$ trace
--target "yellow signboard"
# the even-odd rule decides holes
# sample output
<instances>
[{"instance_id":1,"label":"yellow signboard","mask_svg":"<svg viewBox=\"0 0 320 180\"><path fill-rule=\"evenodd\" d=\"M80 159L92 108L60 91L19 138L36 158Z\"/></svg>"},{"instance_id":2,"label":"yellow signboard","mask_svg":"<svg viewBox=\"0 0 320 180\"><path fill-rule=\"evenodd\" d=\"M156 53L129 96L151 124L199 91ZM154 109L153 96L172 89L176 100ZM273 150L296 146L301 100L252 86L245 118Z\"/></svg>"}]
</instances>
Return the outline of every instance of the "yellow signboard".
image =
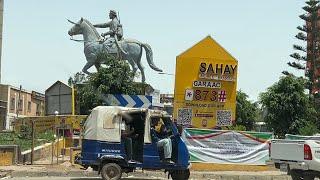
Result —
<instances>
[{"instance_id":1,"label":"yellow signboard","mask_svg":"<svg viewBox=\"0 0 320 180\"><path fill-rule=\"evenodd\" d=\"M64 126L64 127L76 130L80 130L81 126L81 125L85 120L87 116L85 115L59 115L57 116L44 116L28 117L24 117L17 119L14 123L14 129L16 132L20 132L22 124L23 125L24 124L30 127L32 126L32 121L34 121L34 125L36 133L37 132L44 132L48 130L52 130L54 128L60 127Z\"/></svg>"},{"instance_id":2,"label":"yellow signboard","mask_svg":"<svg viewBox=\"0 0 320 180\"><path fill-rule=\"evenodd\" d=\"M206 128L210 129L219 126L229 126L234 122L235 118L236 96L237 75L238 65L237 60L233 57L214 40L209 36L204 39L183 53L177 56L176 63L174 102L174 117L177 121L177 123L186 126L198 128Z\"/></svg>"}]
</instances>

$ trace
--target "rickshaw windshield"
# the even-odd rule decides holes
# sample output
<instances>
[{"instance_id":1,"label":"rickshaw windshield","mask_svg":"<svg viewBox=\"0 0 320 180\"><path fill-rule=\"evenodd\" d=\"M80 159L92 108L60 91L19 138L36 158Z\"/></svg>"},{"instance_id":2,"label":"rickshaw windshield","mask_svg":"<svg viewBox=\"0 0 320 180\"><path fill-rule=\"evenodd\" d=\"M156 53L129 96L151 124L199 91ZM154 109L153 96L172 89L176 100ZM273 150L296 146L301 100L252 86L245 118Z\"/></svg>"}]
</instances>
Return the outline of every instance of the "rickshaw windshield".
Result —
<instances>
[{"instance_id":1,"label":"rickshaw windshield","mask_svg":"<svg viewBox=\"0 0 320 180\"><path fill-rule=\"evenodd\" d=\"M174 132L173 127L172 121L170 117L164 117L162 118L168 133L168 136L174 135L173 132Z\"/></svg>"}]
</instances>

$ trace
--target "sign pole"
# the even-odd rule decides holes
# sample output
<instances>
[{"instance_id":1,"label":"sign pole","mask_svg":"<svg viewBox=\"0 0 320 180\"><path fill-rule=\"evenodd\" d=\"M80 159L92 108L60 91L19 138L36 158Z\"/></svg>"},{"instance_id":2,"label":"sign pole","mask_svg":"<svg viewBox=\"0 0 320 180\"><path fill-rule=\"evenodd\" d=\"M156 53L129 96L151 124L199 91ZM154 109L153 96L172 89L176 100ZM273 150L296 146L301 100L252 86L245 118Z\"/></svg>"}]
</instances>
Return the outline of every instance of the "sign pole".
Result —
<instances>
[{"instance_id":1,"label":"sign pole","mask_svg":"<svg viewBox=\"0 0 320 180\"><path fill-rule=\"evenodd\" d=\"M57 164L59 164L59 128L56 128L57 134L57 140L56 144L57 154Z\"/></svg>"},{"instance_id":2,"label":"sign pole","mask_svg":"<svg viewBox=\"0 0 320 180\"><path fill-rule=\"evenodd\" d=\"M72 87L72 115L75 115L75 92L74 85L72 85L71 89Z\"/></svg>"},{"instance_id":3,"label":"sign pole","mask_svg":"<svg viewBox=\"0 0 320 180\"><path fill-rule=\"evenodd\" d=\"M34 155L34 145L35 134L34 130L35 132L34 125L34 120L32 120L32 140L31 155L31 165L33 165Z\"/></svg>"},{"instance_id":4,"label":"sign pole","mask_svg":"<svg viewBox=\"0 0 320 180\"><path fill-rule=\"evenodd\" d=\"M51 165L53 165L54 157L54 141L52 141L51 146L51 152L52 150L51 154L52 158L51 156ZM52 127L52 133L55 133L54 128L54 124Z\"/></svg>"}]
</instances>

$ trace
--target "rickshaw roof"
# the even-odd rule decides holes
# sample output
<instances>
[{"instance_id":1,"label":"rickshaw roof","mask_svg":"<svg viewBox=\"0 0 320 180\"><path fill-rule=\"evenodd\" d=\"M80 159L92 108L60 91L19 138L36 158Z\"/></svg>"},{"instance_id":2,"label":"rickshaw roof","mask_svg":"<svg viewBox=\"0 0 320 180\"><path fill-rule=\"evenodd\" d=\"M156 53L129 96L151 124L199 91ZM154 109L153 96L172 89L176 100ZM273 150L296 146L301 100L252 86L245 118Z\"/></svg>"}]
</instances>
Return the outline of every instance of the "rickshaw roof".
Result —
<instances>
[{"instance_id":1,"label":"rickshaw roof","mask_svg":"<svg viewBox=\"0 0 320 180\"><path fill-rule=\"evenodd\" d=\"M97 106L91 111L94 112L95 110L95 113L101 113L103 114L107 112L114 112L114 110L118 110L118 112L122 113L126 113L143 112L150 111L151 113L152 114L156 116L159 115L163 116L164 115L168 115L165 111L159 110L153 110L145 108L133 108L129 107L113 106ZM119 115L118 113L117 115Z\"/></svg>"},{"instance_id":2,"label":"rickshaw roof","mask_svg":"<svg viewBox=\"0 0 320 180\"><path fill-rule=\"evenodd\" d=\"M104 112L108 112L113 109L118 109L122 111L123 112L144 112L148 109L144 108L132 108L128 107L114 106L99 106L95 107L92 111L96 111L104 113Z\"/></svg>"}]
</instances>

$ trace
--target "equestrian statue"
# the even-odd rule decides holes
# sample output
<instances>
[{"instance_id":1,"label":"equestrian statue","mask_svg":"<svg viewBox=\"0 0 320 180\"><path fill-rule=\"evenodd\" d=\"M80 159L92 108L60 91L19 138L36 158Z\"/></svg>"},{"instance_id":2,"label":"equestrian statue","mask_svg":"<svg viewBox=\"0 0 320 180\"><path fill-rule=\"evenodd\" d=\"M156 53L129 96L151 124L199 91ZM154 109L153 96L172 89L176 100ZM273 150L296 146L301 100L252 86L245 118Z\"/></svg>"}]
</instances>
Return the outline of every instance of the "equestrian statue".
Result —
<instances>
[{"instance_id":1,"label":"equestrian statue","mask_svg":"<svg viewBox=\"0 0 320 180\"><path fill-rule=\"evenodd\" d=\"M123 33L122 26L119 21L117 15L116 11L112 10L109 13L110 22L99 24L94 25L87 20L82 18L76 23L70 20L67 21L75 25L67 32L70 36L83 34L83 40L74 40L77 41L83 41L84 45L84 52L87 62L81 71L89 75L92 74L88 70L90 67L95 66L98 72L100 65L104 63L104 59L98 59L103 56L99 55L109 55L113 56L118 59L127 60L131 66L134 73L139 69L141 73L142 82L145 83L145 77L144 68L142 64L141 65L141 60L143 49L146 51L146 58L149 65L154 71L163 72L153 63L153 55L151 47L147 43L143 43L133 39L123 39ZM100 35L99 34L95 27L100 28L109 28L109 31Z\"/></svg>"}]
</instances>

